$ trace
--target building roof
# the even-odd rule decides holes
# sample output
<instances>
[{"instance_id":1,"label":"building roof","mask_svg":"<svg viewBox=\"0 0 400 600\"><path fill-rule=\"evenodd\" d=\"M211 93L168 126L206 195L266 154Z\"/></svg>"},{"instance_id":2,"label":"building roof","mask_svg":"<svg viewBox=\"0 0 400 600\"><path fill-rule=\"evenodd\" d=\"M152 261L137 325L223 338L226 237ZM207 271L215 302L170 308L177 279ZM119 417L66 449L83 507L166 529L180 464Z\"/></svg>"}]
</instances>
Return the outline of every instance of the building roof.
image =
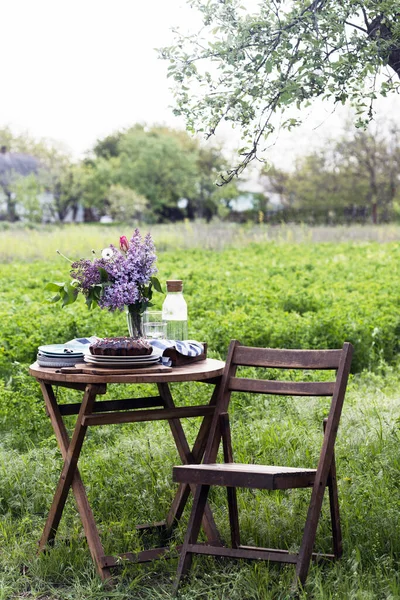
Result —
<instances>
[{"instance_id":1,"label":"building roof","mask_svg":"<svg viewBox=\"0 0 400 600\"><path fill-rule=\"evenodd\" d=\"M39 167L39 160L30 155L19 153L11 153L2 151L0 153L0 185L8 185L13 173L17 173L24 176L28 175L33 172L37 172Z\"/></svg>"}]
</instances>

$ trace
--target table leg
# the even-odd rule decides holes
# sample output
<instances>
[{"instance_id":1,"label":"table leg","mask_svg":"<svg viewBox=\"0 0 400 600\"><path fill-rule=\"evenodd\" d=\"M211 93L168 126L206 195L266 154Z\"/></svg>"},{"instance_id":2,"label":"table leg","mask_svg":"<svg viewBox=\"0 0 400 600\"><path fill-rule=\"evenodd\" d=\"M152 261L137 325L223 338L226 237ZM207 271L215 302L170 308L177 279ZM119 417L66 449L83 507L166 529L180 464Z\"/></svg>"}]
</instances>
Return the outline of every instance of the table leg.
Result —
<instances>
[{"instance_id":1,"label":"table leg","mask_svg":"<svg viewBox=\"0 0 400 600\"><path fill-rule=\"evenodd\" d=\"M179 487L172 504L166 520L167 527L171 527L175 521L179 521L187 502L190 492L190 488L188 484L179 484ZM193 463L200 463L203 457L209 433L209 429L212 421L213 415L209 415L204 417L194 444L192 451ZM219 382L214 388L209 405L215 406L219 392L220 387Z\"/></svg>"},{"instance_id":2,"label":"table leg","mask_svg":"<svg viewBox=\"0 0 400 600\"><path fill-rule=\"evenodd\" d=\"M79 470L76 466L72 478L72 489L83 525L89 548L99 574L102 579L106 579L111 577L110 569L102 566L102 559L104 556L104 550L97 529L92 511L88 501L85 489L80 476ZM65 462L67 460L68 450L70 446L70 440L64 423L51 385L40 382L41 387L46 406L60 450ZM49 515L45 530L39 544L39 550L43 550L47 544L53 542L65 502L65 499L63 504L56 519L51 518L51 510Z\"/></svg>"},{"instance_id":3,"label":"table leg","mask_svg":"<svg viewBox=\"0 0 400 600\"><path fill-rule=\"evenodd\" d=\"M175 442L178 452L183 464L191 464L200 462L205 449L208 431L212 416L204 417L192 451L191 451L179 418L168 420ZM190 490L194 496L196 485L186 485L179 488L167 517L167 527L171 527L179 519L188 500ZM202 524L208 540L211 545L223 545L209 505L207 503L204 513ZM172 397L169 387L167 383L158 383L158 390L166 408L175 408L175 404ZM210 404L215 404L218 393L217 385L210 401Z\"/></svg>"}]
</instances>

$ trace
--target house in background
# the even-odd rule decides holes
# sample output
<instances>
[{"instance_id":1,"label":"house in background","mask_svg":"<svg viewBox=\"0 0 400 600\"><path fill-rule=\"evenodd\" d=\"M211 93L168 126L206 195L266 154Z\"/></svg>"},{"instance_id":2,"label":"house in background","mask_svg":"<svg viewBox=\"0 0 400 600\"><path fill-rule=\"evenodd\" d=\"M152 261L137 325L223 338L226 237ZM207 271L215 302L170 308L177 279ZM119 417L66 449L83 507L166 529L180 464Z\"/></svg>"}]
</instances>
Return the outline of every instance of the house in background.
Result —
<instances>
[{"instance_id":1,"label":"house in background","mask_svg":"<svg viewBox=\"0 0 400 600\"><path fill-rule=\"evenodd\" d=\"M8 152L7 147L3 145L0 150L0 215L10 221L17 221L19 216L14 194L11 189L11 185L15 176L26 176L32 173L37 174L40 166L39 160L32 156L27 154Z\"/></svg>"}]
</instances>

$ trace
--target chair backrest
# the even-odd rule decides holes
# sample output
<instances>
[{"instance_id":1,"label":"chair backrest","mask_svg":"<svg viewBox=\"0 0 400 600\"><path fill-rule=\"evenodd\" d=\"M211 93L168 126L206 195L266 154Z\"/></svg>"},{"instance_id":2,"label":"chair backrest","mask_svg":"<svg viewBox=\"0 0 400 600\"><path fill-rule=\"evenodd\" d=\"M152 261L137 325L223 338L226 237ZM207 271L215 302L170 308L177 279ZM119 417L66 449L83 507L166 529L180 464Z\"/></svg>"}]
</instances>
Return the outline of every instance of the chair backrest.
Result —
<instances>
[{"instance_id":1,"label":"chair backrest","mask_svg":"<svg viewBox=\"0 0 400 600\"><path fill-rule=\"evenodd\" d=\"M329 414L326 424L323 443L318 468L324 470L329 469L344 399L351 363L353 346L346 342L341 350L289 350L247 347L242 345L236 340L232 340L230 344L218 399L204 458L205 463L211 463L215 462L221 438L221 434L219 430L219 414L227 412L232 392L245 392L261 394L299 396L331 396L331 402ZM336 370L336 377L334 381L310 382L272 380L237 377L236 373L239 366L260 367L278 369L325 370Z\"/></svg>"}]
</instances>

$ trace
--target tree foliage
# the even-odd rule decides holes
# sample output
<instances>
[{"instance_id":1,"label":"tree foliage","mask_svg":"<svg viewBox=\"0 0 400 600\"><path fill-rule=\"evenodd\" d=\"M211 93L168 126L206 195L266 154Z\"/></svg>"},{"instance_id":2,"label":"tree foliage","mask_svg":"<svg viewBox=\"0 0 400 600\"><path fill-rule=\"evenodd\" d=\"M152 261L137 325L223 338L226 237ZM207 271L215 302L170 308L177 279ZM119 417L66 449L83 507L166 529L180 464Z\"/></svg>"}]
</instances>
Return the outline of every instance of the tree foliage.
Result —
<instances>
[{"instance_id":1,"label":"tree foliage","mask_svg":"<svg viewBox=\"0 0 400 600\"><path fill-rule=\"evenodd\" d=\"M35 168L31 171L28 178L21 176L21 173L16 172L7 173L6 182L0 182L0 187L7 198L6 218L11 221L16 220L19 216L16 206L20 204L24 218L35 221L39 221L43 218L50 219L63 219L68 211L69 205L61 193L60 184L68 175L71 165L71 158L64 148L54 142L45 139L37 140L26 133L15 135L8 126L0 129L0 145L8 153L12 155L21 155L35 164ZM44 192L53 195L53 202L47 202L45 207L39 200L38 196Z\"/></svg>"},{"instance_id":2,"label":"tree foliage","mask_svg":"<svg viewBox=\"0 0 400 600\"><path fill-rule=\"evenodd\" d=\"M379 126L375 132L370 129L366 131L358 131L354 134L345 136L338 140L330 140L320 149L298 159L293 173L273 168L264 170L262 179L266 192L277 194L282 205L288 209L300 210L304 214L318 213L328 215L333 221L338 213L346 212L350 218L370 218L375 224L380 220L386 221L395 215L400 197L400 129L393 123L385 134Z\"/></svg>"},{"instance_id":3,"label":"tree foliage","mask_svg":"<svg viewBox=\"0 0 400 600\"><path fill-rule=\"evenodd\" d=\"M204 148L196 138L192 138L184 131L176 130L160 126L147 127L138 124L128 129L115 133L97 142L94 148L94 157L86 162L82 196L87 204L98 209L102 207L103 213L109 211L117 218L117 214L160 222L200 217L209 220L218 213L222 195L215 183L221 170L227 167L227 163L220 148L216 146ZM228 194L239 195L238 188L234 185Z\"/></svg>"},{"instance_id":4,"label":"tree foliage","mask_svg":"<svg viewBox=\"0 0 400 600\"><path fill-rule=\"evenodd\" d=\"M236 183L222 193L216 184L219 172L227 167L227 162L220 147L214 146L205 147L195 138L190 137L186 131L176 130L161 126L148 127L138 124L128 129L115 132L97 141L90 156L77 163L73 163L68 155L55 146L45 141L37 141L25 134L16 136L8 128L0 129L0 146L4 146L14 156L21 154L35 166L32 172L9 174L7 169L7 183L0 179L0 185L5 195L5 208L0 217L11 221L21 218L39 222L43 220L62 221L67 217L75 220L80 206L84 209L84 221L94 221L107 214L120 220L174 221L186 218L204 218L208 220L219 213L219 209L228 199L240 195Z\"/></svg>"},{"instance_id":5,"label":"tree foliage","mask_svg":"<svg viewBox=\"0 0 400 600\"><path fill-rule=\"evenodd\" d=\"M124 187L119 184L110 186L108 193L109 215L115 220L128 222L133 220L138 221L143 220L143 218L146 214L148 209L148 203L147 199L131 189Z\"/></svg>"},{"instance_id":6,"label":"tree foliage","mask_svg":"<svg viewBox=\"0 0 400 600\"><path fill-rule=\"evenodd\" d=\"M241 172L251 160L261 158L264 141L279 126L290 130L301 122L301 110L318 97L343 104L349 101L356 109L356 125L361 128L373 118L373 102L379 93L384 96L399 88L400 64L400 0L262 0L257 13L250 13L239 0L190 0L190 5L199 11L203 22L201 31L189 36L176 31L175 45L161 50L161 57L170 60L169 75L175 82L176 107L174 113L185 117L188 129L193 132L202 132L208 137L214 134L221 122L226 121L241 128L244 144L239 151L240 161L228 170L222 181L228 181Z\"/></svg>"}]
</instances>

